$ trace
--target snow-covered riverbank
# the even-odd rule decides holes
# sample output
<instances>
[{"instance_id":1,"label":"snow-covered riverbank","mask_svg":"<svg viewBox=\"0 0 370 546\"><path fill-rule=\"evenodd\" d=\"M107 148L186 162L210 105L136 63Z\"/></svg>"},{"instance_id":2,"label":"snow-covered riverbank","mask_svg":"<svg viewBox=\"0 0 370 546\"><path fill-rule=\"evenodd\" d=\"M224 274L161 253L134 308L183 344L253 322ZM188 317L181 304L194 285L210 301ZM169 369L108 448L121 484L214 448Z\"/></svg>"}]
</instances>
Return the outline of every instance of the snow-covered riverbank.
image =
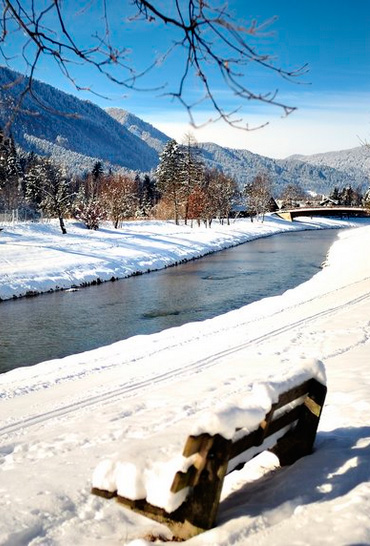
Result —
<instances>
[{"instance_id":1,"label":"snow-covered riverbank","mask_svg":"<svg viewBox=\"0 0 370 546\"><path fill-rule=\"evenodd\" d=\"M68 235L62 235L57 221L48 223L32 223L5 225L0 235L0 300L79 286L124 277L173 265L256 238L287 231L318 228L360 225L361 220L345 221L326 219L305 219L299 222L289 222L270 216L262 223L245 220L233 221L230 226L220 226L216 221L211 229L175 225L169 222L127 222L117 231L107 224L97 231L89 231L77 222L67 222Z\"/></svg>"},{"instance_id":2,"label":"snow-covered riverbank","mask_svg":"<svg viewBox=\"0 0 370 546\"><path fill-rule=\"evenodd\" d=\"M105 458L137 448L143 456L158 451L159 442L178 442L205 411L243 396L253 380L263 380L315 357L325 362L328 384L328 394L313 454L288 467L263 476L277 462L268 456L259 457L226 482L217 528L188 541L189 546L214 546L359 545L370 544L370 427L368 420L370 405L370 253L370 225L342 232L328 254L328 265L309 281L281 296L265 299L211 320L186 325L147 336L138 336L96 350L0 375L0 492L2 503L0 518L0 543L9 546L123 545L132 541L145 546L148 535L167 536L166 528L132 513L114 503L89 495L94 467ZM48 239L33 240L25 225L18 233L12 226L0 235L1 266L14 281L14 289L22 291L27 283L33 289L47 288L48 273L61 267L60 279L69 279L63 272L78 271L77 262L82 256L81 280L90 268L104 272L122 250L114 245L108 231L81 235L78 227L69 229L75 242L68 248L65 238L56 248L57 231ZM155 262L148 249L154 249L164 267L169 256L177 262L198 243L207 246L212 233L187 229L164 224L161 236L159 224L139 224L144 232L130 238L125 225L127 264L131 255L134 270L141 259L146 270ZM289 224L272 219L262 225L243 223L212 230L213 246L221 248L232 229L243 238L253 237L253 231L267 235L282 229L302 229L306 223ZM1 276L1 298L11 293ZM33 249L32 257L23 251L25 247ZM17 268L11 269L11 250ZM312 227L321 221L306 221ZM87 249L87 238L95 242ZM22 254L26 263L22 275Z\"/></svg>"}]
</instances>

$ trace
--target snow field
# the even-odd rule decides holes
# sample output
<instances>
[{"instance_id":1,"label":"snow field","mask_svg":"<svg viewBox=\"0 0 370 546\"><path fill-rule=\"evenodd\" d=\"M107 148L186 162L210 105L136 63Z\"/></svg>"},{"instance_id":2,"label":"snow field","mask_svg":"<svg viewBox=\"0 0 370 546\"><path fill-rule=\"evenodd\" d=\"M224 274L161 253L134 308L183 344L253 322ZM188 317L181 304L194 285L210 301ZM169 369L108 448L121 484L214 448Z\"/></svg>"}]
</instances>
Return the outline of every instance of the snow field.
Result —
<instances>
[{"instance_id":1,"label":"snow field","mask_svg":"<svg viewBox=\"0 0 370 546\"><path fill-rule=\"evenodd\" d=\"M2 507L0 518L0 543L9 546L40 546L149 544L149 536L157 536L159 544L171 535L165 527L133 513L112 502L90 495L92 475L97 465L106 458L119 458L134 449L148 464L172 455L170 450L182 445L190 429L206 413L219 405L229 406L244 398L249 384L280 374L282 370L303 366L308 359L319 359L324 363L327 375L328 393L313 454L286 468L277 468L275 458L265 453L253 460L241 472L234 472L226 479L217 527L188 541L189 545L237 546L370 544L370 426L368 420L370 405L370 318L370 255L365 251L370 242L370 225L342 232L330 250L326 267L306 283L277 297L265 299L211 320L182 326L148 336L138 336L96 350L0 375L0 492ZM22 246L12 257L19 265L14 286L30 286L49 267L47 257L61 236L54 232L52 245L38 241L39 262L28 265L34 276L31 280L21 268ZM60 241L59 254L61 260L78 259L66 242ZM7 229L0 236L1 265L8 256L3 236L15 239L15 232ZM92 242L90 255L103 255L95 234L88 234ZM32 242L32 228L19 227L18 235ZM280 222L272 220L262 230L279 228ZM10 293L1 275L1 294ZM163 226L162 243L173 226ZM141 228L146 234L155 227L142 224ZM259 232L260 226L246 224L246 228ZM303 223L292 228L302 230Z\"/></svg>"}]
</instances>

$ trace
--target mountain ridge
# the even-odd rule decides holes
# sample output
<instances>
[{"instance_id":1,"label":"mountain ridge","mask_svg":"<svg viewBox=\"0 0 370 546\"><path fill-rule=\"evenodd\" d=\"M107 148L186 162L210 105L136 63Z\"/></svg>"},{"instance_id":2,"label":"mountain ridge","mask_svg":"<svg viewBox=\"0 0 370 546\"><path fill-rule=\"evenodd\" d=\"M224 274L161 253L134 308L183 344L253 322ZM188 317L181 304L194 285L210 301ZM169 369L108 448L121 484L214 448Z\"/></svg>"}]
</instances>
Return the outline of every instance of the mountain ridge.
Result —
<instances>
[{"instance_id":1,"label":"mountain ridge","mask_svg":"<svg viewBox=\"0 0 370 546\"><path fill-rule=\"evenodd\" d=\"M247 150L223 147L214 143L198 143L204 163L211 168L216 168L235 178L241 186L252 181L255 176L261 171L268 172L276 188L281 188L286 185L298 183L304 190L314 190L320 193L328 193L337 185L340 189L349 184L363 190L368 187L367 172L370 168L370 152L363 168L359 168L359 160L357 156L362 154L362 147L343 151L322 153L310 156L296 155L283 159L275 159L260 155ZM136 134L148 133L151 127L154 131L152 135L155 144L155 148L160 154L166 141L171 139L151 125L126 110L114 108L111 114L130 131ZM342 154L349 157L344 165L338 160L325 161L325 157L334 155L340 158ZM146 141L149 145L153 145L150 138L145 135ZM352 158L351 152L357 157Z\"/></svg>"},{"instance_id":2,"label":"mountain ridge","mask_svg":"<svg viewBox=\"0 0 370 546\"><path fill-rule=\"evenodd\" d=\"M82 100L57 89L48 84L33 80L33 90L48 110L41 108L31 96L26 96L12 126L12 132L17 145L27 152L33 151L42 155L50 156L56 161L64 164L73 172L90 170L96 161L102 161L107 168L120 169L139 172L152 172L159 163L159 156L169 137L144 120L121 108L101 108L90 101ZM259 172L267 172L277 190L289 184L299 184L304 189L328 194L335 186L342 188L350 184L363 190L369 186L368 173L370 169L370 153L364 153L363 147L306 156L294 155L284 159L274 159L245 150L223 147L213 143L199 143L203 160L208 167L218 169L235 178L241 187L252 180ZM23 76L5 67L0 67L0 123L4 126L11 113L10 102L14 103L27 82L27 78L17 81ZM60 111L75 114L68 117L61 115ZM34 111L35 115L26 115L25 110Z\"/></svg>"}]
</instances>

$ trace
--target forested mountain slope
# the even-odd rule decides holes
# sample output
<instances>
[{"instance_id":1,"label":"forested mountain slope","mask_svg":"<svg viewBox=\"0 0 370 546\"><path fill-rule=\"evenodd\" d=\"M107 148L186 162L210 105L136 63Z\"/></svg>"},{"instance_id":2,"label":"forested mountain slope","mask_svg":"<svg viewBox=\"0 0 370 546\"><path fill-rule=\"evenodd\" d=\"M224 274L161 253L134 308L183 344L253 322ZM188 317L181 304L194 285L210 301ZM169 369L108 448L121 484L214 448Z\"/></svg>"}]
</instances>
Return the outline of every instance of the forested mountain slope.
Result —
<instances>
[{"instance_id":1,"label":"forested mountain slope","mask_svg":"<svg viewBox=\"0 0 370 546\"><path fill-rule=\"evenodd\" d=\"M60 156L61 161L67 163L74 157L69 152L82 156L79 163L83 162L83 157L99 159L133 170L148 171L158 164L158 153L141 139L128 130L101 108L89 101L82 101L72 95L67 94L39 81L34 80L33 89L39 100L46 108L42 108L30 95L26 96L22 104L22 108L17 112L11 128L16 143L27 151L33 151L46 155ZM0 67L0 123L4 126L11 114L11 108L16 102L25 85L25 80L20 80L20 75L4 67Z\"/></svg>"},{"instance_id":2,"label":"forested mountain slope","mask_svg":"<svg viewBox=\"0 0 370 546\"><path fill-rule=\"evenodd\" d=\"M292 156L285 161L292 161L297 160L302 161L311 165L320 166L326 166L331 167L345 174L351 179L360 183L363 179L364 175L369 177L370 169L370 147L362 145L355 148L345 150L329 152L320 154L316 154L308 156Z\"/></svg>"},{"instance_id":3,"label":"forested mountain slope","mask_svg":"<svg viewBox=\"0 0 370 546\"><path fill-rule=\"evenodd\" d=\"M353 187L359 186L364 190L368 185L368 179L365 171L360 168L351 172L346 169L335 168L324 163L316 164L293 157L288 159L278 160L255 154L247 150L239 150L221 147L213 143L200 144L206 162L209 166L220 169L237 179L241 185L251 181L257 173L264 172L268 174L272 180L276 189L281 188L289 184L299 184L302 188L320 193L329 193L335 185L341 188L349 184ZM337 152L339 156L342 152Z\"/></svg>"},{"instance_id":4,"label":"forested mountain slope","mask_svg":"<svg viewBox=\"0 0 370 546\"><path fill-rule=\"evenodd\" d=\"M145 142L159 154L161 153L165 144L170 138L162 132L157 129L152 125L144 121L130 112L120 108L107 108L106 112L124 126L129 131Z\"/></svg>"}]
</instances>

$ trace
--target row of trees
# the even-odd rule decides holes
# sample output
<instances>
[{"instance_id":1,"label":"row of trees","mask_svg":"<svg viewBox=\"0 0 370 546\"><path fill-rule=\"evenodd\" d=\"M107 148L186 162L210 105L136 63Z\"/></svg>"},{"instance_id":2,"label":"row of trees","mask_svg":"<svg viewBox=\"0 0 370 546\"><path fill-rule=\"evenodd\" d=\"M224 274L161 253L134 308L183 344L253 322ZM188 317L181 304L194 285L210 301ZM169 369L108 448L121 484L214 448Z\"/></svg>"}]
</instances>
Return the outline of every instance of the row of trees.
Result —
<instances>
[{"instance_id":1,"label":"row of trees","mask_svg":"<svg viewBox=\"0 0 370 546\"><path fill-rule=\"evenodd\" d=\"M59 219L62 232L66 234L65 217L74 217L82 221L90 229L97 229L102 220L110 219L116 229L122 221L133 218L153 217L166 219L173 218L177 224L182 220L187 224L194 221L199 225L203 223L210 227L214 218L228 222L234 204L242 202L250 217L263 220L265 212L277 209L273 198L271 178L265 173L260 173L240 192L235 181L216 169L207 169L201 160L199 150L193 138L188 134L184 145L180 145L174 140L169 141L164 148L154 179L147 175L134 177L118 173L105 173L101 162L97 162L92 170L83 176L71 176L66 169L53 163L47 158L33 154L19 155L12 138L4 135L0 129L0 211L26 210L29 217L34 218L41 214ZM336 204L357 205L364 202L360 193L349 186L341 190L335 187L330 197ZM301 187L293 185L285 187L280 197L286 207L307 197ZM366 200L370 208L370 197Z\"/></svg>"},{"instance_id":2,"label":"row of trees","mask_svg":"<svg viewBox=\"0 0 370 546\"><path fill-rule=\"evenodd\" d=\"M186 222L195 220L199 225L201 221L210 226L213 218L218 217L221 221L228 220L237 189L235 181L217 170L207 170L199 159L199 152L193 139L189 136L185 145L181 146L174 141L170 141L165 148L154 178L147 175L134 177L118 173L105 173L101 162L97 162L92 170L83 176L71 176L65 168L35 154L19 155L12 137L6 137L0 130L0 212L23 209L27 212L29 217L35 218L41 213L47 217L58 217L62 232L66 234L65 217L74 217L83 221L89 229L97 229L103 219L110 219L116 229L124 219L154 216L165 218L174 218L177 224L182 219Z\"/></svg>"},{"instance_id":3,"label":"row of trees","mask_svg":"<svg viewBox=\"0 0 370 546\"><path fill-rule=\"evenodd\" d=\"M339 187L334 187L329 197L333 202L334 204L346 206L360 206L366 203L366 198L362 194L360 190L352 188L350 185L342 189L337 188Z\"/></svg>"}]
</instances>

